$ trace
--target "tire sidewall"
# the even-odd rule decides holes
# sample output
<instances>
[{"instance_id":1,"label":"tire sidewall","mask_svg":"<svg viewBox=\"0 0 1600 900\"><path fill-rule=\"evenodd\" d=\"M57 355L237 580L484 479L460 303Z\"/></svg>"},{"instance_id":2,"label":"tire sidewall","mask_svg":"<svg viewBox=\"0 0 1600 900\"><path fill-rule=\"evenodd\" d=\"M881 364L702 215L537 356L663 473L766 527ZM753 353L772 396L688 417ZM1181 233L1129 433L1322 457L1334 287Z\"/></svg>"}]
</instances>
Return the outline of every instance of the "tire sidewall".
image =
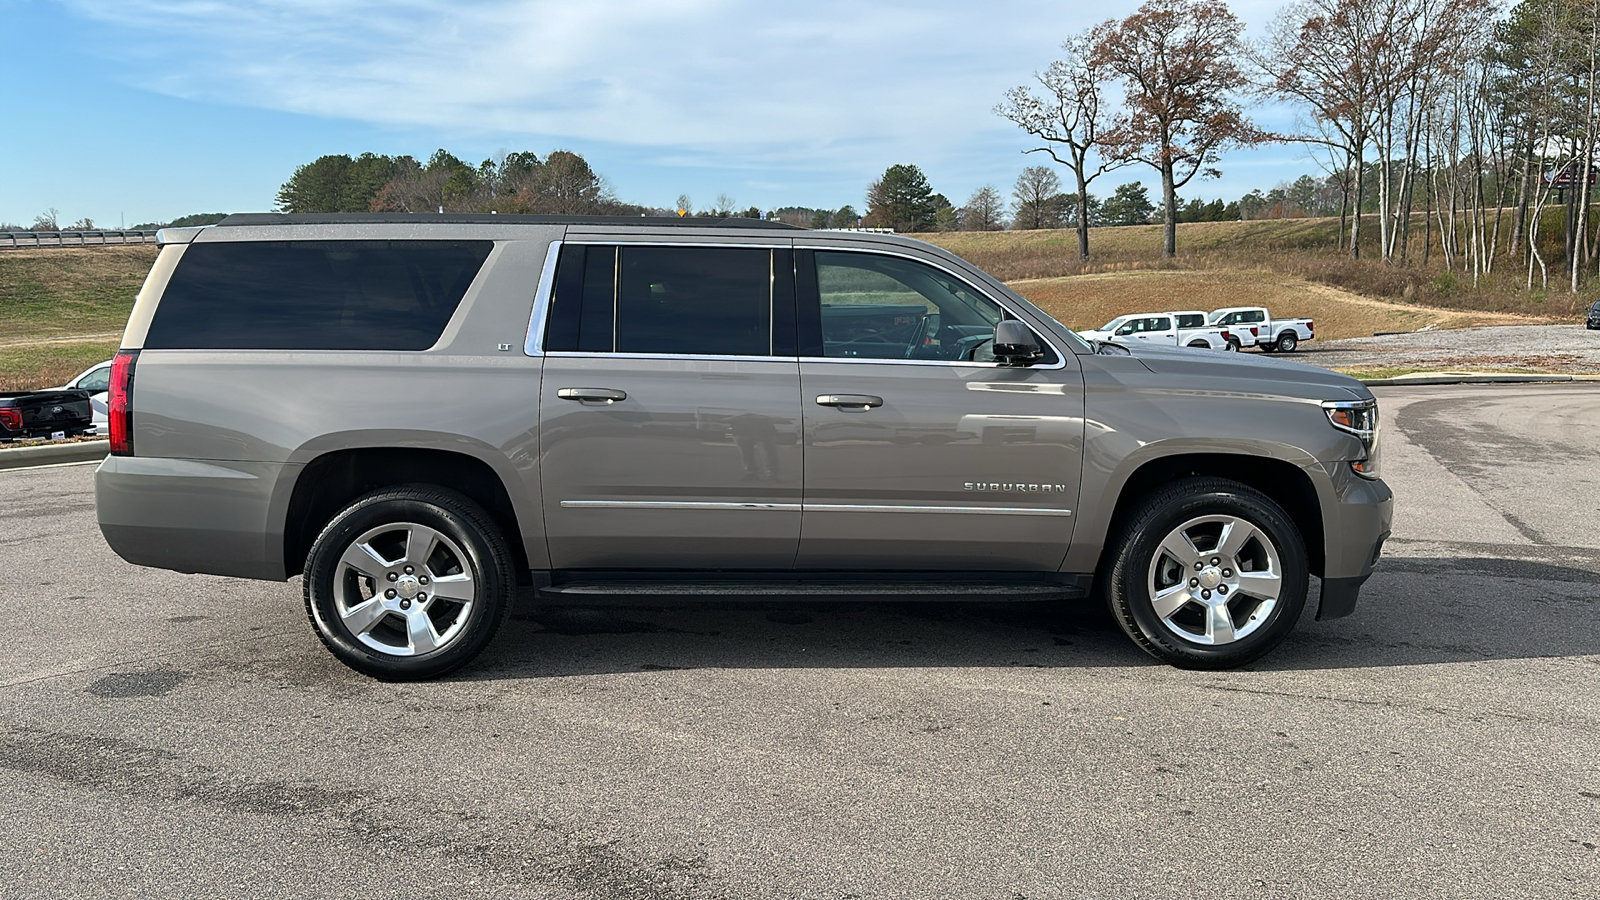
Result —
<instances>
[{"instance_id":1,"label":"tire sidewall","mask_svg":"<svg viewBox=\"0 0 1600 900\"><path fill-rule=\"evenodd\" d=\"M504 563L496 560L495 536L488 535L465 510L452 509L447 497L435 495L426 500L387 493L360 499L334 518L318 537L308 556L304 574L307 610L319 637L334 655L351 668L380 679L405 680L435 677L460 667L480 653L498 629L505 607L505 597L509 589ZM337 613L335 583L340 556L361 534L384 524L410 522L430 527L449 537L463 550L476 587L476 596L460 633L444 647L418 656L400 656L381 653L358 640L344 625Z\"/></svg>"},{"instance_id":2,"label":"tire sidewall","mask_svg":"<svg viewBox=\"0 0 1600 900\"><path fill-rule=\"evenodd\" d=\"M1115 569L1112 596L1116 612L1126 631L1130 623L1140 634L1133 635L1148 651L1175 665L1199 668L1222 668L1246 664L1270 651L1294 628L1304 608L1309 581L1308 560L1301 535L1290 519L1266 497L1242 486L1240 490L1210 489L1175 498L1149 511L1136 525L1125 546L1123 561ZM1155 613L1148 585L1150 563L1163 538L1184 522L1206 515L1231 515L1246 520L1265 534L1277 549L1283 571L1279 601L1264 624L1246 638L1221 647L1190 642L1171 632Z\"/></svg>"},{"instance_id":3,"label":"tire sidewall","mask_svg":"<svg viewBox=\"0 0 1600 900\"><path fill-rule=\"evenodd\" d=\"M1286 334L1279 337L1278 344L1278 349L1283 352L1293 352L1297 347L1298 339L1294 335Z\"/></svg>"}]
</instances>

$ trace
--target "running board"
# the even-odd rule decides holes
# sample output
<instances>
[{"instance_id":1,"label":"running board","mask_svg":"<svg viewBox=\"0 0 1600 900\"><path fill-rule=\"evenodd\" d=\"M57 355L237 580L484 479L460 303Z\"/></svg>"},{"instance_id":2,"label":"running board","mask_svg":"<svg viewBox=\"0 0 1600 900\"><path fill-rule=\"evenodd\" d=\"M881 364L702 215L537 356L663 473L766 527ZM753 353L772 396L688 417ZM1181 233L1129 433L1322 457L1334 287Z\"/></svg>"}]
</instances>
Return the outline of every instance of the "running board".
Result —
<instances>
[{"instance_id":1,"label":"running board","mask_svg":"<svg viewBox=\"0 0 1600 900\"><path fill-rule=\"evenodd\" d=\"M950 582L807 580L781 581L697 581L676 579L659 581L576 581L538 588L538 599L576 603L604 600L645 602L701 599L719 601L771 600L776 601L924 601L995 602L1081 599L1087 595L1086 585L1044 582Z\"/></svg>"}]
</instances>

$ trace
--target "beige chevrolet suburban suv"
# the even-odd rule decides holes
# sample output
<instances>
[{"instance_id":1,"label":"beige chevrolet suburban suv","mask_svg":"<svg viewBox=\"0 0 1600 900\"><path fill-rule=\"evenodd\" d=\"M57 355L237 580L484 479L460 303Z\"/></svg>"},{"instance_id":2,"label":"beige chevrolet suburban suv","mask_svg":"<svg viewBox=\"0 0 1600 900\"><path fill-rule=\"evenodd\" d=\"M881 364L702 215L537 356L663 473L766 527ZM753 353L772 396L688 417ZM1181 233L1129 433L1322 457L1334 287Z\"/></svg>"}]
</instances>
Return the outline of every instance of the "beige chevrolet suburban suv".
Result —
<instances>
[{"instance_id":1,"label":"beige chevrolet suburban suv","mask_svg":"<svg viewBox=\"0 0 1600 900\"><path fill-rule=\"evenodd\" d=\"M1180 667L1215 668L1246 664L1276 646L1301 616L1311 577L1321 578L1319 618L1348 615L1390 529L1392 495L1378 476L1378 412L1371 392L1342 374L1277 360L1086 342L986 273L933 245L892 235L813 231L754 221L586 217L262 214L233 216L210 228L167 229L116 356L108 406L113 452L96 474L99 525L113 550L134 564L275 581L301 575L308 618L329 650L354 669L390 680L434 677L470 662L493 638L519 585L546 601L622 597L968 598L1106 602L1139 648Z\"/></svg>"}]
</instances>

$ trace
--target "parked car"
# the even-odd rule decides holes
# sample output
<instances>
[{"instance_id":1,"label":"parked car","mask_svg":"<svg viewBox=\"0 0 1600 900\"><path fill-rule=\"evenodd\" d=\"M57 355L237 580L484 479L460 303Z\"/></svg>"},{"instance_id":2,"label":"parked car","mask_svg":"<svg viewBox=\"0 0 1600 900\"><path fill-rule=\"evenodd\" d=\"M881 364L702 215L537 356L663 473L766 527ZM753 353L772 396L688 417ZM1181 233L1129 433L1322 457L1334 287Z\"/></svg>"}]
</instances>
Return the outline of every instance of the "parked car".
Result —
<instances>
[{"instance_id":1,"label":"parked car","mask_svg":"<svg viewBox=\"0 0 1600 900\"><path fill-rule=\"evenodd\" d=\"M1586 325L1587 329L1594 330L1600 330L1600 300L1596 300L1589 308L1587 312Z\"/></svg>"},{"instance_id":2,"label":"parked car","mask_svg":"<svg viewBox=\"0 0 1600 900\"><path fill-rule=\"evenodd\" d=\"M89 394L85 391L52 389L38 391L0 392L0 442L29 438L48 438L55 435L71 437L92 433L92 417Z\"/></svg>"},{"instance_id":3,"label":"parked car","mask_svg":"<svg viewBox=\"0 0 1600 900\"><path fill-rule=\"evenodd\" d=\"M1212 311L1207 318L1207 325L1232 329L1237 334L1239 329L1248 328L1255 339L1254 344L1265 352L1293 352L1300 343L1314 339L1314 320L1307 318L1272 318L1265 307L1231 307ZM1241 333L1241 346L1250 346Z\"/></svg>"},{"instance_id":4,"label":"parked car","mask_svg":"<svg viewBox=\"0 0 1600 900\"><path fill-rule=\"evenodd\" d=\"M1221 350L1236 349L1223 329L1206 327L1204 323L1205 313L1138 313L1116 318L1103 330L1078 333L1086 340L1107 341L1122 344L1141 342L1158 345Z\"/></svg>"},{"instance_id":5,"label":"parked car","mask_svg":"<svg viewBox=\"0 0 1600 900\"><path fill-rule=\"evenodd\" d=\"M1381 479L1376 399L1359 381L1321 368L1184 349L1085 342L990 275L938 247L896 235L813 231L747 220L388 214L231 216L214 227L166 230L112 367L109 403L111 455L96 473L97 520L110 547L133 564L276 581L299 575L312 627L338 660L376 678L432 678L472 661L496 633L520 584L540 602L591 602L598 597L971 598L1105 602L1139 648L1178 667L1223 668L1255 660L1279 643L1302 615L1311 576L1321 578L1319 618L1349 615L1390 531L1393 497Z\"/></svg>"},{"instance_id":6,"label":"parked car","mask_svg":"<svg viewBox=\"0 0 1600 900\"><path fill-rule=\"evenodd\" d=\"M107 401L112 361L108 360L84 371L56 390L84 390L90 395L93 427L88 433L93 434L105 434L107 429Z\"/></svg>"}]
</instances>

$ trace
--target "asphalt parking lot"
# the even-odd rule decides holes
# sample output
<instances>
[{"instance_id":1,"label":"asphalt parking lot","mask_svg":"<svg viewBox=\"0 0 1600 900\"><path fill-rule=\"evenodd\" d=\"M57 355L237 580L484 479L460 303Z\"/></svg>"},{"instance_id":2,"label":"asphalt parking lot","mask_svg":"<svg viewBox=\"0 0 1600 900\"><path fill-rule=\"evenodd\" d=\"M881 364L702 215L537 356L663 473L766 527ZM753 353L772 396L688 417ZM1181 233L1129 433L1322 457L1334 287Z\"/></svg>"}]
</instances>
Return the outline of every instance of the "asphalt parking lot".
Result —
<instances>
[{"instance_id":1,"label":"asphalt parking lot","mask_svg":"<svg viewBox=\"0 0 1600 900\"><path fill-rule=\"evenodd\" d=\"M1078 607L962 605L521 610L480 662L449 680L403 686L368 681L331 660L306 624L299 587L139 569L115 559L95 531L90 465L0 472L0 574L10 648L0 664L0 897L495 897L548 898L1587 897L1600 893L1600 384L1383 388L1385 475L1397 492L1397 530L1354 618L1302 625L1282 648L1246 671L1185 673L1148 660L1102 616Z\"/></svg>"}]
</instances>

